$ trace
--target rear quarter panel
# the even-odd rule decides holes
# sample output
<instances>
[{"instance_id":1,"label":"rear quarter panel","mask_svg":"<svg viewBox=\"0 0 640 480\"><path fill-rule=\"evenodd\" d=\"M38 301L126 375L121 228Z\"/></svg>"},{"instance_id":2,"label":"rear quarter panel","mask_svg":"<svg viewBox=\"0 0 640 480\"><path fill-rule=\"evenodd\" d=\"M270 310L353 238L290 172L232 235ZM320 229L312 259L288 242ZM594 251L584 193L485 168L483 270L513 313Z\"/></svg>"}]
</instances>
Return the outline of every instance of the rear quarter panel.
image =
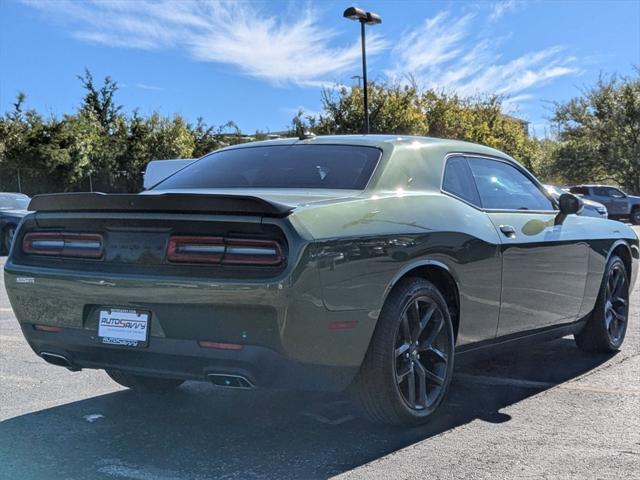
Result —
<instances>
[{"instance_id":1,"label":"rear quarter panel","mask_svg":"<svg viewBox=\"0 0 640 480\"><path fill-rule=\"evenodd\" d=\"M431 264L440 265L449 270L456 281L460 295L460 310L459 345L495 337L499 308L501 281L501 265L498 234L486 214L458 200L439 193L424 193L382 192L377 195L355 199L341 204L312 207L294 213L292 220L294 225L301 224L313 239L314 254L317 259L325 305L330 311L367 311L370 318L377 318L389 291L400 277L414 268Z\"/></svg>"}]
</instances>

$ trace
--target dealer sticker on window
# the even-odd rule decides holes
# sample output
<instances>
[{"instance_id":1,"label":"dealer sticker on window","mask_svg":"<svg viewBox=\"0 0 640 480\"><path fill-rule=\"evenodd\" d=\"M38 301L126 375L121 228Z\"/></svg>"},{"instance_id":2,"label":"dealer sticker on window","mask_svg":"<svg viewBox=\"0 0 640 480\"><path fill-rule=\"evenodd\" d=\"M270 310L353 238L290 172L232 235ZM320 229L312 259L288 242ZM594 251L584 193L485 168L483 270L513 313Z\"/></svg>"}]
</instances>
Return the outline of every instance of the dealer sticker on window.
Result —
<instances>
[{"instance_id":1,"label":"dealer sticker on window","mask_svg":"<svg viewBox=\"0 0 640 480\"><path fill-rule=\"evenodd\" d=\"M149 318L149 313L136 311L129 309L104 309L99 311L98 335L103 343L125 346L138 346L147 342L147 337Z\"/></svg>"}]
</instances>

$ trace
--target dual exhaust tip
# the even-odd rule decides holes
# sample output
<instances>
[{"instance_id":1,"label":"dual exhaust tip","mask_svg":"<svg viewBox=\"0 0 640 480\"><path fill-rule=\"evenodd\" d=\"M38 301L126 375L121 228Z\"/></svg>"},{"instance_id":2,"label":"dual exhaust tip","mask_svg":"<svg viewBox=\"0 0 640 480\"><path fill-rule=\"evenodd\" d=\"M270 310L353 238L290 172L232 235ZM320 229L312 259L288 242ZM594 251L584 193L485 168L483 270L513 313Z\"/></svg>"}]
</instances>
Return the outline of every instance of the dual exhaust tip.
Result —
<instances>
[{"instance_id":1,"label":"dual exhaust tip","mask_svg":"<svg viewBox=\"0 0 640 480\"><path fill-rule=\"evenodd\" d=\"M211 383L218 387L240 389L252 389L256 386L248 379L241 375L221 373L208 373L207 377ZM79 370L79 368L74 366L70 360L66 356L59 354L45 351L40 353L41 358L53 365L64 367L73 371Z\"/></svg>"},{"instance_id":2,"label":"dual exhaust tip","mask_svg":"<svg viewBox=\"0 0 640 480\"><path fill-rule=\"evenodd\" d=\"M40 352L40 356L46 361L51 364L58 366L64 367L72 371L76 371L80 369L73 365L69 359L63 355L55 353L49 352Z\"/></svg>"},{"instance_id":3,"label":"dual exhaust tip","mask_svg":"<svg viewBox=\"0 0 640 480\"><path fill-rule=\"evenodd\" d=\"M250 380L245 377L241 375L229 374L211 373L206 375L211 383L218 387L240 389L254 389L254 384Z\"/></svg>"}]
</instances>

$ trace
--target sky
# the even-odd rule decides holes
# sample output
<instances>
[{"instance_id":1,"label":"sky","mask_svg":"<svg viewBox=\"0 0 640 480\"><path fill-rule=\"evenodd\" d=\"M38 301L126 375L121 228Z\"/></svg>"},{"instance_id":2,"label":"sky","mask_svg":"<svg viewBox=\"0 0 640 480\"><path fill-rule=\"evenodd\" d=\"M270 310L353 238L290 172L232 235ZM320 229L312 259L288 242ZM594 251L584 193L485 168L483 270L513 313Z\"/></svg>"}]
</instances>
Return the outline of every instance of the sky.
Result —
<instances>
[{"instance_id":1,"label":"sky","mask_svg":"<svg viewBox=\"0 0 640 480\"><path fill-rule=\"evenodd\" d=\"M142 113L182 114L189 122L201 117L213 126L235 121L243 132L286 130L298 109L314 115L321 110L321 89L336 84L353 85L361 71L359 24L341 17L348 2L318 1L83 0L0 0L0 114L10 110L18 90L27 94L27 106L43 113L59 116L76 110L84 93L77 78L87 67L97 80L109 75L120 84L117 100L128 112L137 109ZM410 76L422 87L469 95L501 94L505 98L504 111L529 121L534 134L541 137L547 132L551 104L574 97L604 74L630 75L640 63L640 0L558 0L450 1L369 0L355 5L380 14L383 24L367 27L368 78L382 82L406 82Z\"/></svg>"}]
</instances>

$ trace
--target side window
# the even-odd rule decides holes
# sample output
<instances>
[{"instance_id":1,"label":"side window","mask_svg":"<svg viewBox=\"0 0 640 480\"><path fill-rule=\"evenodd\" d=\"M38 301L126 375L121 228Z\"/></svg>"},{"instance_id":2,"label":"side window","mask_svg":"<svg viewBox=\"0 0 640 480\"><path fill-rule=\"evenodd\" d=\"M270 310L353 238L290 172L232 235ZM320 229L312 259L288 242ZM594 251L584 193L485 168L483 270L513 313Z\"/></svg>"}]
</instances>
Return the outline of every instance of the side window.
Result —
<instances>
[{"instance_id":1,"label":"side window","mask_svg":"<svg viewBox=\"0 0 640 480\"><path fill-rule=\"evenodd\" d=\"M554 206L550 199L524 174L512 165L499 161L474 157L468 157L469 165L474 176L483 207L491 209L526 210L540 210L545 211L554 210Z\"/></svg>"},{"instance_id":2,"label":"side window","mask_svg":"<svg viewBox=\"0 0 640 480\"><path fill-rule=\"evenodd\" d=\"M609 189L605 187L595 187L592 189L595 196L600 196L605 197L610 196L608 191Z\"/></svg>"},{"instance_id":3,"label":"side window","mask_svg":"<svg viewBox=\"0 0 640 480\"><path fill-rule=\"evenodd\" d=\"M584 187L571 187L569 191L573 194L584 195L589 195L588 188Z\"/></svg>"},{"instance_id":4,"label":"side window","mask_svg":"<svg viewBox=\"0 0 640 480\"><path fill-rule=\"evenodd\" d=\"M607 190L608 197L609 196L613 198L620 199L625 197L625 194L621 191L615 188L609 187L605 190Z\"/></svg>"},{"instance_id":5,"label":"side window","mask_svg":"<svg viewBox=\"0 0 640 480\"><path fill-rule=\"evenodd\" d=\"M477 206L480 206L480 201L473 177L467 163L466 158L462 157L452 157L447 160L442 185L443 190L467 201Z\"/></svg>"}]
</instances>

